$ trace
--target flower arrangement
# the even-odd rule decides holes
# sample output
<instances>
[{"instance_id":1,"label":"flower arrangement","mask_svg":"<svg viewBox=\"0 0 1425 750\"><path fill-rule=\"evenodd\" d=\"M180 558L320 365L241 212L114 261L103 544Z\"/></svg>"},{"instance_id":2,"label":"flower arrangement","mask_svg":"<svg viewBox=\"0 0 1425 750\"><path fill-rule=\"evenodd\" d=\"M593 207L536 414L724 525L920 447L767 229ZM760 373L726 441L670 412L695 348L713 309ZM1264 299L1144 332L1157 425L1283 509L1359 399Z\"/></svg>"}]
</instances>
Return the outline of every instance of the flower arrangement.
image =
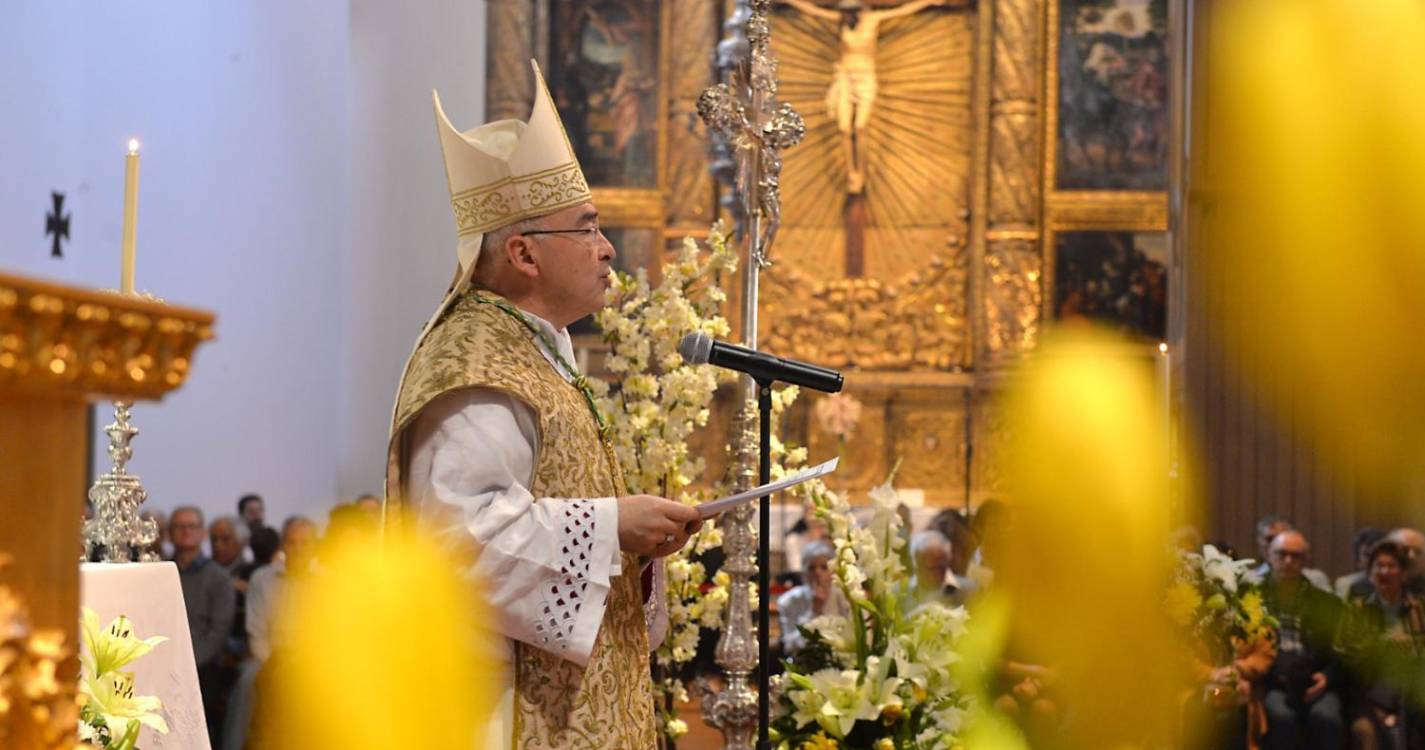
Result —
<instances>
[{"instance_id":1,"label":"flower arrangement","mask_svg":"<svg viewBox=\"0 0 1425 750\"><path fill-rule=\"evenodd\" d=\"M909 594L909 563L896 493L889 479L870 493L874 513L866 527L853 526L847 501L815 481L801 486L799 492L812 502L815 514L827 523L835 548L834 577L851 606L849 616L823 615L802 628L808 644L787 667L774 689L779 690L772 727L776 746L788 750L832 750L836 748L865 748L869 750L928 750L954 747L970 705L951 670L960 658L955 645L966 632L967 615L963 607L951 608L934 601L917 604ZM797 455L789 455L788 470L795 467Z\"/></svg>"},{"instance_id":2,"label":"flower arrangement","mask_svg":"<svg viewBox=\"0 0 1425 750\"><path fill-rule=\"evenodd\" d=\"M720 221L712 226L704 243L687 237L674 258L664 264L659 284L652 286L643 268L633 275L618 273L608 295L608 304L595 318L610 351L604 365L616 378L615 382L591 381L629 492L654 494L692 504L708 499L691 487L705 469L705 460L690 457L687 441L694 430L708 424L711 403L719 383L736 378L732 373L706 365L687 366L677 349L684 335L698 330L715 337L726 337L731 329L719 310L727 298L720 285L723 276L736 270L736 254ZM721 544L721 531L710 521L685 547L665 559L669 632L653 656L661 674L654 684L660 731L671 741L687 732L687 725L676 717L676 704L688 702L688 690L681 677L681 668L694 658L702 629L718 629L728 596L726 575L710 583L704 565L695 558Z\"/></svg>"},{"instance_id":3,"label":"flower arrangement","mask_svg":"<svg viewBox=\"0 0 1425 750\"><path fill-rule=\"evenodd\" d=\"M134 636L131 622L121 614L103 628L94 610L84 606L81 621L81 634L86 648L81 663L79 738L105 750L135 750L141 726L148 726L165 735L169 729L159 713L161 702L153 696L134 696L134 673L119 671L168 639L161 636L140 639Z\"/></svg>"},{"instance_id":4,"label":"flower arrangement","mask_svg":"<svg viewBox=\"0 0 1425 750\"><path fill-rule=\"evenodd\" d=\"M1260 589L1261 578L1253 569L1256 564L1253 559L1234 560L1211 545L1205 545L1200 553L1182 552L1166 597L1168 615L1195 640L1217 653L1230 653L1233 640L1250 641L1271 636L1277 623L1265 610Z\"/></svg>"}]
</instances>

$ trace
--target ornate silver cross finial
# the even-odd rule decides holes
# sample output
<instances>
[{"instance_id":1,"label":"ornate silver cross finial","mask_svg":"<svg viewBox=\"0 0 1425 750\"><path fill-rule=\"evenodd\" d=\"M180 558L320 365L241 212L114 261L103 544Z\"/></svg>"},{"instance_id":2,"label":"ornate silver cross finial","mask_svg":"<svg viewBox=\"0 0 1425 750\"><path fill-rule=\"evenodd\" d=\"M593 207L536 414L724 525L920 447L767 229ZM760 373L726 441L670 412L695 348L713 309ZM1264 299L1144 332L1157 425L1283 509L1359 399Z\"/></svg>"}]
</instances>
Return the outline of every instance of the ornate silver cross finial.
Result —
<instances>
[{"instance_id":1,"label":"ornate silver cross finial","mask_svg":"<svg viewBox=\"0 0 1425 750\"><path fill-rule=\"evenodd\" d=\"M780 224L780 151L797 145L805 135L805 125L800 115L789 105L775 103L777 62L770 48L769 0L752 0L746 5L740 2L729 21L733 37L719 46L719 64L724 81L705 90L698 100L698 113L737 164L733 176L734 208L741 214L739 224L748 231L750 257L760 269L770 264L770 249ZM734 27L734 20L746 18L741 28ZM736 38L739 31L745 36L746 45Z\"/></svg>"}]
</instances>

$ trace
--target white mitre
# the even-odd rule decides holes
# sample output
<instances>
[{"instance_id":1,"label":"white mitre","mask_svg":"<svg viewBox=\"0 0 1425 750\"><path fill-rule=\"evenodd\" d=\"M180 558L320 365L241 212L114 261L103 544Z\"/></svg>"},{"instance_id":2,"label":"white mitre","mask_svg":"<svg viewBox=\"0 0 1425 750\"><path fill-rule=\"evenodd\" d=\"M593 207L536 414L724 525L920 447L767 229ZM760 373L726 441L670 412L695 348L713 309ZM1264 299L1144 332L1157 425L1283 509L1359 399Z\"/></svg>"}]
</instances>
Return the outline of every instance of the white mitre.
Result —
<instances>
[{"instance_id":1,"label":"white mitre","mask_svg":"<svg viewBox=\"0 0 1425 750\"><path fill-rule=\"evenodd\" d=\"M548 214L593 198L537 63L531 60L535 85L534 102L528 123L513 119L495 121L463 132L457 130L445 115L438 94L433 91L433 100L458 236L459 273L440 310L469 287L484 234L522 220Z\"/></svg>"},{"instance_id":2,"label":"white mitre","mask_svg":"<svg viewBox=\"0 0 1425 750\"><path fill-rule=\"evenodd\" d=\"M496 121L462 132L455 128L443 111L438 94L432 91L437 126L458 234L457 254L458 268L454 282L418 338L413 353L445 312L470 286L485 233L591 200L591 193L537 63L531 59L535 85L533 106L528 122L510 119ZM409 358L401 379L403 387L410 364Z\"/></svg>"}]
</instances>

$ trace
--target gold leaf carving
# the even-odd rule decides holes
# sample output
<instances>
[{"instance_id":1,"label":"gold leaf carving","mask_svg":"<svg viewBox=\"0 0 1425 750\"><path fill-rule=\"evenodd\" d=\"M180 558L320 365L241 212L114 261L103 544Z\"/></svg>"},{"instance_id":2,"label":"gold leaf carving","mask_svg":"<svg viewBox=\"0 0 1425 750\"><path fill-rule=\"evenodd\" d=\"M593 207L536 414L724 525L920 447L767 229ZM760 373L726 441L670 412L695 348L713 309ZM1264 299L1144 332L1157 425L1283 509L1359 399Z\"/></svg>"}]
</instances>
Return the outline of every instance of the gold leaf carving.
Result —
<instances>
[{"instance_id":1,"label":"gold leaf carving","mask_svg":"<svg viewBox=\"0 0 1425 750\"><path fill-rule=\"evenodd\" d=\"M995 4L994 52L992 82L989 203L987 240L983 264L983 347L995 361L1033 348L1038 335L1042 295L1042 262L1039 237L1042 196L1040 162L1040 136L1042 125L1037 112L1042 79L1040 47L1044 13L1043 0L1007 0Z\"/></svg>"},{"instance_id":2,"label":"gold leaf carving","mask_svg":"<svg viewBox=\"0 0 1425 750\"><path fill-rule=\"evenodd\" d=\"M905 459L896 480L899 486L926 489L931 496L927 500L946 502L962 500L965 475L965 426L963 401L955 390L949 390L933 401L899 400L893 403L893 427L894 455Z\"/></svg>"},{"instance_id":3,"label":"gold leaf carving","mask_svg":"<svg viewBox=\"0 0 1425 750\"><path fill-rule=\"evenodd\" d=\"M1002 0L995 3L994 60L993 99L998 102L1010 101L1037 102L1040 94L1041 69L1039 50L1045 0Z\"/></svg>"},{"instance_id":4,"label":"gold leaf carving","mask_svg":"<svg viewBox=\"0 0 1425 750\"><path fill-rule=\"evenodd\" d=\"M1039 130L1036 120L1032 115L1006 114L993 117L991 122L990 207L989 219L991 226L1002 224L1017 224L1038 225L1040 211Z\"/></svg>"},{"instance_id":5,"label":"gold leaf carving","mask_svg":"<svg viewBox=\"0 0 1425 750\"><path fill-rule=\"evenodd\" d=\"M196 345L212 337L212 314L114 294L86 291L0 274L0 385L20 390L102 394L115 397L153 399L181 385L186 379Z\"/></svg>"},{"instance_id":6,"label":"gold leaf carving","mask_svg":"<svg viewBox=\"0 0 1425 750\"><path fill-rule=\"evenodd\" d=\"M948 259L935 254L922 263L923 268L899 283L891 284L866 278L819 280L810 270L775 264L763 276L763 335L767 350L837 368L855 367L865 370L950 370L965 366L968 360L968 330L966 322L967 275L966 252L954 252Z\"/></svg>"},{"instance_id":7,"label":"gold leaf carving","mask_svg":"<svg viewBox=\"0 0 1425 750\"><path fill-rule=\"evenodd\" d=\"M1011 355L1032 349L1037 341L1042 294L1041 287L1042 263L1037 242L1018 240L1006 240L989 242L984 264L988 281L985 303L987 348L992 355Z\"/></svg>"},{"instance_id":8,"label":"gold leaf carving","mask_svg":"<svg viewBox=\"0 0 1425 750\"><path fill-rule=\"evenodd\" d=\"M975 448L972 467L974 485L978 492L992 495L1003 492L1005 488L1003 473L1000 468L1010 436L998 400L981 391L976 394L973 412L973 437Z\"/></svg>"}]
</instances>

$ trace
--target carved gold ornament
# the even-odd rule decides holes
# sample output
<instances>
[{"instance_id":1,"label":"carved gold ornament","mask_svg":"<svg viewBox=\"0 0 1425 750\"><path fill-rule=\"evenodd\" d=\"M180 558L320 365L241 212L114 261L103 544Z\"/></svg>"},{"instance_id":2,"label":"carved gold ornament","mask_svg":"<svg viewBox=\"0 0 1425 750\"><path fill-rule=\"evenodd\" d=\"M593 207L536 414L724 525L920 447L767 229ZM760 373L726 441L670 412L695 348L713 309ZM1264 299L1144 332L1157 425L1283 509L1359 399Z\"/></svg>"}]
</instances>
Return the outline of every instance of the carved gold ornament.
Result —
<instances>
[{"instance_id":1,"label":"carved gold ornament","mask_svg":"<svg viewBox=\"0 0 1425 750\"><path fill-rule=\"evenodd\" d=\"M56 629L31 629L26 605L6 586L0 584L0 748L66 749L86 747L75 740L79 709L74 697L75 690L66 665L72 655L62 632ZM0 569L10 562L8 555L0 554Z\"/></svg>"},{"instance_id":2,"label":"carved gold ornament","mask_svg":"<svg viewBox=\"0 0 1425 750\"><path fill-rule=\"evenodd\" d=\"M154 399L181 385L187 377L196 345L212 337L212 314L116 294L86 291L0 274L0 383L22 390L101 394L129 399Z\"/></svg>"},{"instance_id":3,"label":"carved gold ornament","mask_svg":"<svg viewBox=\"0 0 1425 750\"><path fill-rule=\"evenodd\" d=\"M766 287L766 350L836 368L854 367L866 370L953 370L967 365L970 356L965 289L968 283L967 252L957 252L946 257L932 254L920 269L893 283L870 278L841 278L823 282L789 265L776 265L763 276Z\"/></svg>"}]
</instances>

